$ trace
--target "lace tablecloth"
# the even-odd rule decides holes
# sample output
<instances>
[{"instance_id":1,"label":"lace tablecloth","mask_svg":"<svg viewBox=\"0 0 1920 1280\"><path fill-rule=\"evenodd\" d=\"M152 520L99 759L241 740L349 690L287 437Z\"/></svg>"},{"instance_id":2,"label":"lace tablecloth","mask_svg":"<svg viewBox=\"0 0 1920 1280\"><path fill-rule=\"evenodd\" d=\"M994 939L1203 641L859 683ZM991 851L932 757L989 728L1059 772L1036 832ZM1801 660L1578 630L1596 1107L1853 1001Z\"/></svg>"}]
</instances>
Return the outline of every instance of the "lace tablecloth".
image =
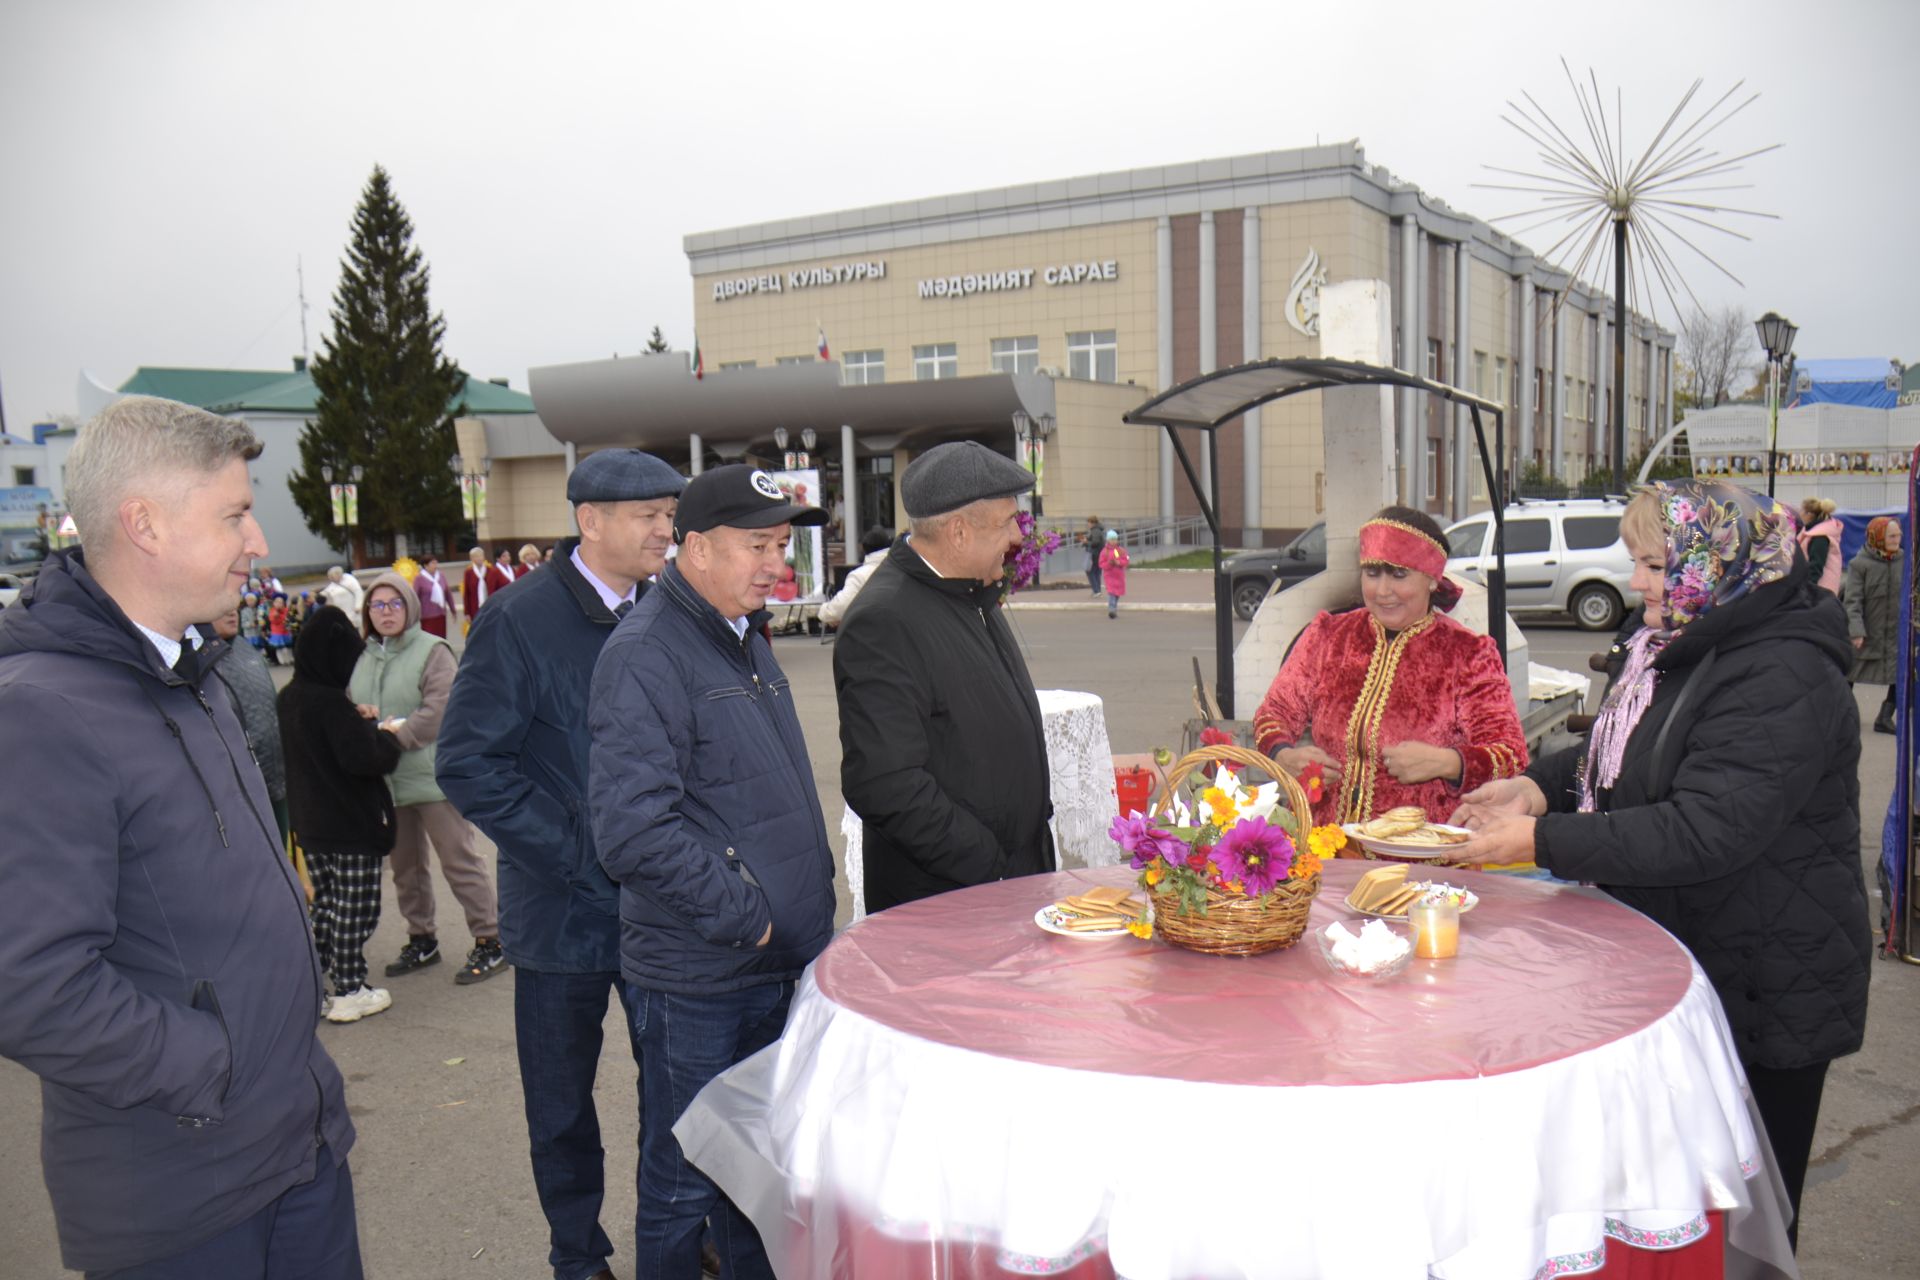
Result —
<instances>
[{"instance_id":1,"label":"lace tablecloth","mask_svg":"<svg viewBox=\"0 0 1920 1280\"><path fill-rule=\"evenodd\" d=\"M1090 693L1053 689L1036 691L1044 723L1054 817L1050 825L1054 835L1058 867L1101 866L1116 864L1123 855L1106 835L1117 813L1111 750L1101 698ZM863 822L850 806L843 808L841 831L846 843L845 864L853 901L853 920L865 917L863 862Z\"/></svg>"},{"instance_id":2,"label":"lace tablecloth","mask_svg":"<svg viewBox=\"0 0 1920 1280\"><path fill-rule=\"evenodd\" d=\"M1482 899L1462 924L1462 953L1373 984L1333 976L1309 936L1293 949L1247 960L1204 957L1133 939L1056 938L1032 924L1037 907L1089 883L1127 884L1132 872L1110 867L998 882L894 908L845 931L807 972L782 1040L712 1081L674 1128L685 1151L754 1219L784 1280L1059 1273L1076 1267L1135 1280L1228 1276L1274 1280L1535 1280L1596 1270L1608 1240L1643 1249L1676 1249L1704 1237L1710 1210L1724 1212L1727 1276L1796 1276L1784 1232L1785 1198L1714 991L1690 956L1664 930L1594 891L1455 871ZM1329 862L1310 929L1353 916L1340 903L1365 863Z\"/></svg>"}]
</instances>

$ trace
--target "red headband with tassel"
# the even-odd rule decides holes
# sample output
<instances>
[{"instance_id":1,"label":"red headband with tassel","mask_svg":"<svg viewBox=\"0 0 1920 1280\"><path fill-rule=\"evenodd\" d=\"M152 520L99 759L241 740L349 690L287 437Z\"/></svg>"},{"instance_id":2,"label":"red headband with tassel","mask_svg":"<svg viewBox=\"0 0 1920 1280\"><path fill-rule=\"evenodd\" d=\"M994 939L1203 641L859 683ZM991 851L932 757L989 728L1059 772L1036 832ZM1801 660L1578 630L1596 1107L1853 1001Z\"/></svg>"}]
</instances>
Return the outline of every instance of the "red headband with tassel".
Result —
<instances>
[{"instance_id":1,"label":"red headband with tassel","mask_svg":"<svg viewBox=\"0 0 1920 1280\"><path fill-rule=\"evenodd\" d=\"M1424 574L1435 580L1434 601L1442 610L1450 611L1460 598L1461 589L1445 577L1445 567L1448 554L1447 549L1429 535L1406 523L1384 518L1374 518L1359 528L1359 560L1362 565L1377 564L1399 567Z\"/></svg>"}]
</instances>

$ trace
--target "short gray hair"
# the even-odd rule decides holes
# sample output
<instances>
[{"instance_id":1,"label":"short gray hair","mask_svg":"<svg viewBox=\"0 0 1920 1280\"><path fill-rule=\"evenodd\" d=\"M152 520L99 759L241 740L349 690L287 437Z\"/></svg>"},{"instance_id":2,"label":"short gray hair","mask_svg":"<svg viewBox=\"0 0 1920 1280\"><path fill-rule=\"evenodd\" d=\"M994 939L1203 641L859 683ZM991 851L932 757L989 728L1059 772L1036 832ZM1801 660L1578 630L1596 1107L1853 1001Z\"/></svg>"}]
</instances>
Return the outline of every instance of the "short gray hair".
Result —
<instances>
[{"instance_id":1,"label":"short gray hair","mask_svg":"<svg viewBox=\"0 0 1920 1280\"><path fill-rule=\"evenodd\" d=\"M215 474L235 458L251 460L259 456L263 444L245 422L221 416L193 406L150 396L128 396L109 406L81 429L67 460L65 485L68 507L83 545L97 553L110 537L119 504L136 485L160 472L184 472L195 478Z\"/></svg>"}]
</instances>

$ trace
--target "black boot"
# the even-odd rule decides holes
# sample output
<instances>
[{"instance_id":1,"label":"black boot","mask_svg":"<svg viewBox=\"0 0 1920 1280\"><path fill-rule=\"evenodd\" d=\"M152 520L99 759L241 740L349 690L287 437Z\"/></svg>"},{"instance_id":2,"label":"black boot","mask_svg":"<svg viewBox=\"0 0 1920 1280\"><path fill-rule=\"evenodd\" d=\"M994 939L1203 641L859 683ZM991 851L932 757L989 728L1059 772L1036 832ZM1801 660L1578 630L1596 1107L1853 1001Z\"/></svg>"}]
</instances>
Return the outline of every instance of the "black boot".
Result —
<instances>
[{"instance_id":1,"label":"black boot","mask_svg":"<svg viewBox=\"0 0 1920 1280\"><path fill-rule=\"evenodd\" d=\"M1877 733L1896 734L1896 727L1894 722L1895 706L1892 702L1883 702L1873 724L1873 731Z\"/></svg>"}]
</instances>

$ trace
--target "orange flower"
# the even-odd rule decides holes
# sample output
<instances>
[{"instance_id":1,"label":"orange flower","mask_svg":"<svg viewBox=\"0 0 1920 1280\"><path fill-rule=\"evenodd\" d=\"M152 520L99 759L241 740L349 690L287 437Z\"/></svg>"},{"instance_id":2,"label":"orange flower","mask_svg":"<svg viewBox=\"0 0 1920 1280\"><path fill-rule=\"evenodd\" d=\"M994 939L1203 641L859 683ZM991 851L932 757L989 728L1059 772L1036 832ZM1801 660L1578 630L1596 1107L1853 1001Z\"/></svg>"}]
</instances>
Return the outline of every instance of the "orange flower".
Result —
<instances>
[{"instance_id":1,"label":"orange flower","mask_svg":"<svg viewBox=\"0 0 1920 1280\"><path fill-rule=\"evenodd\" d=\"M1348 842L1346 834L1340 826L1330 824L1312 828L1308 838L1308 848L1317 859L1324 859L1336 857L1341 849L1345 848Z\"/></svg>"},{"instance_id":2,"label":"orange flower","mask_svg":"<svg viewBox=\"0 0 1920 1280\"><path fill-rule=\"evenodd\" d=\"M1163 879L1166 873L1165 869L1163 865L1149 868L1144 875L1148 886L1156 885Z\"/></svg>"},{"instance_id":3,"label":"orange flower","mask_svg":"<svg viewBox=\"0 0 1920 1280\"><path fill-rule=\"evenodd\" d=\"M1311 847L1303 850L1296 850L1294 858L1289 870L1288 879L1297 881L1307 879L1321 870L1322 859Z\"/></svg>"},{"instance_id":4,"label":"orange flower","mask_svg":"<svg viewBox=\"0 0 1920 1280\"><path fill-rule=\"evenodd\" d=\"M1151 922L1143 918L1130 921L1124 926L1132 936L1142 939L1150 939L1153 935L1153 930Z\"/></svg>"}]
</instances>

